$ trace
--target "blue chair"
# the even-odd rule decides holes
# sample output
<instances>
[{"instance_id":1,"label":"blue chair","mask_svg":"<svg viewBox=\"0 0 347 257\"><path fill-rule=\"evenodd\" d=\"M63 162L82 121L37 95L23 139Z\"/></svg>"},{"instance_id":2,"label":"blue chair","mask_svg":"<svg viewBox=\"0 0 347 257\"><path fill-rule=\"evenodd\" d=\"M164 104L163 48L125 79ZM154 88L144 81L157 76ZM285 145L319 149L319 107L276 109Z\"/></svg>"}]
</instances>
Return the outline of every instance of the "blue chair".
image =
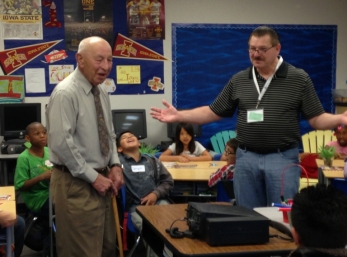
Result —
<instances>
[{"instance_id":1,"label":"blue chair","mask_svg":"<svg viewBox=\"0 0 347 257\"><path fill-rule=\"evenodd\" d=\"M125 220L126 218L126 224L123 223L123 232L127 230L126 229L130 231L131 233L135 235L136 241L135 239L135 243L128 254L127 257L131 257L135 251L141 239L140 231L136 228L132 222L131 218L131 214L130 212L126 212L126 189L124 185L121 189L121 195L122 199L121 201L124 217ZM123 233L123 237L126 237L126 233ZM126 249L126 247L122 247L125 249Z\"/></svg>"},{"instance_id":2,"label":"blue chair","mask_svg":"<svg viewBox=\"0 0 347 257\"><path fill-rule=\"evenodd\" d=\"M228 130L226 131L222 131L217 133L210 138L210 139L213 149L214 152L222 154L224 152L225 146L228 140L236 137L236 132L232 130Z\"/></svg>"},{"instance_id":3,"label":"blue chair","mask_svg":"<svg viewBox=\"0 0 347 257\"><path fill-rule=\"evenodd\" d=\"M213 147L213 151L217 153L214 157L213 159L217 161L220 160L221 156L224 152L225 146L229 139L237 137L236 136L236 132L232 130L225 130L227 131L222 131L217 133L210 138L211 143ZM216 201L219 202L230 202L235 198L230 196L234 193L228 190L228 193L225 189L226 185L223 185L222 181L221 181L217 183L217 192ZM230 181L231 185L231 190L233 190L232 183L234 182Z\"/></svg>"},{"instance_id":4,"label":"blue chair","mask_svg":"<svg viewBox=\"0 0 347 257\"><path fill-rule=\"evenodd\" d=\"M213 156L213 160L216 161L220 161L220 160L222 156L222 154L218 153L217 153Z\"/></svg>"}]
</instances>

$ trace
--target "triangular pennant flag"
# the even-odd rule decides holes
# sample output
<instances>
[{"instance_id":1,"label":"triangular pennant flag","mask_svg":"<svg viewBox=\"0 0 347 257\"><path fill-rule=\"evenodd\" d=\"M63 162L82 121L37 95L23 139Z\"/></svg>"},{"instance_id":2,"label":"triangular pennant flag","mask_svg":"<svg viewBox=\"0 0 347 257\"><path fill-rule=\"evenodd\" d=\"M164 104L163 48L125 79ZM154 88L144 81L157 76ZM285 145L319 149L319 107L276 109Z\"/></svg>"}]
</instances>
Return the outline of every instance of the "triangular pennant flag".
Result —
<instances>
[{"instance_id":1,"label":"triangular pennant flag","mask_svg":"<svg viewBox=\"0 0 347 257\"><path fill-rule=\"evenodd\" d=\"M152 50L118 33L114 47L113 52L113 57L117 58L138 59L148 60L161 61L167 61L168 59Z\"/></svg>"},{"instance_id":2,"label":"triangular pennant flag","mask_svg":"<svg viewBox=\"0 0 347 257\"><path fill-rule=\"evenodd\" d=\"M63 40L58 40L37 44L21 47L9 49L3 50L5 51L0 51L0 57L1 67L5 75L9 75L26 64L57 44Z\"/></svg>"}]
</instances>

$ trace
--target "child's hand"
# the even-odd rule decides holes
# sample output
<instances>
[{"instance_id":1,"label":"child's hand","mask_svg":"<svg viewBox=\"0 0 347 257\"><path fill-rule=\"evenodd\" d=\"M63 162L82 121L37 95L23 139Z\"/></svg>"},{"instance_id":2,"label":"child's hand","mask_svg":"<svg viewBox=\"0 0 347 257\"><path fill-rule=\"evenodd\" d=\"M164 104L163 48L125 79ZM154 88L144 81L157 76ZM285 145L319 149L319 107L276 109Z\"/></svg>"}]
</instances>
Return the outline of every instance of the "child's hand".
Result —
<instances>
[{"instance_id":1,"label":"child's hand","mask_svg":"<svg viewBox=\"0 0 347 257\"><path fill-rule=\"evenodd\" d=\"M185 154L183 154L178 157L178 161L181 162L186 163L190 161L188 157L190 157Z\"/></svg>"},{"instance_id":2,"label":"child's hand","mask_svg":"<svg viewBox=\"0 0 347 257\"><path fill-rule=\"evenodd\" d=\"M151 193L149 194L143 198L141 200L141 205L154 205L156 203L157 199L157 195L153 193Z\"/></svg>"},{"instance_id":3,"label":"child's hand","mask_svg":"<svg viewBox=\"0 0 347 257\"><path fill-rule=\"evenodd\" d=\"M52 170L48 170L46 171L40 175L43 181L44 180L49 180L51 178Z\"/></svg>"}]
</instances>

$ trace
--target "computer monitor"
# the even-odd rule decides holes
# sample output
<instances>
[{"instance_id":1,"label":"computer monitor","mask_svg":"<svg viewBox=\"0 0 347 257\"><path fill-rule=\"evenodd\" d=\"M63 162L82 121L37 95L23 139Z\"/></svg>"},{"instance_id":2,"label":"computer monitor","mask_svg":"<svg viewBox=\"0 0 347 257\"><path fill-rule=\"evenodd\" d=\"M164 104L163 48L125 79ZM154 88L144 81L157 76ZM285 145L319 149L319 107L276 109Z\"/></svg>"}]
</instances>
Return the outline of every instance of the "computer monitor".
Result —
<instances>
[{"instance_id":1,"label":"computer monitor","mask_svg":"<svg viewBox=\"0 0 347 257\"><path fill-rule=\"evenodd\" d=\"M176 133L176 128L178 123L167 123L167 137L171 138L173 140L175 139ZM202 133L202 126L199 124L192 124L194 132L194 137L201 137Z\"/></svg>"},{"instance_id":2,"label":"computer monitor","mask_svg":"<svg viewBox=\"0 0 347 257\"><path fill-rule=\"evenodd\" d=\"M5 104L0 104L0 136L3 136L5 140L14 139L23 139L25 135L25 130L28 125L33 122L41 122L41 103L7 103Z\"/></svg>"},{"instance_id":3,"label":"computer monitor","mask_svg":"<svg viewBox=\"0 0 347 257\"><path fill-rule=\"evenodd\" d=\"M114 127L115 133L118 137L119 136L121 132L129 130L139 139L143 139L147 138L147 130L146 117L146 113L145 109L120 109L116 110L112 110L113 125Z\"/></svg>"}]
</instances>

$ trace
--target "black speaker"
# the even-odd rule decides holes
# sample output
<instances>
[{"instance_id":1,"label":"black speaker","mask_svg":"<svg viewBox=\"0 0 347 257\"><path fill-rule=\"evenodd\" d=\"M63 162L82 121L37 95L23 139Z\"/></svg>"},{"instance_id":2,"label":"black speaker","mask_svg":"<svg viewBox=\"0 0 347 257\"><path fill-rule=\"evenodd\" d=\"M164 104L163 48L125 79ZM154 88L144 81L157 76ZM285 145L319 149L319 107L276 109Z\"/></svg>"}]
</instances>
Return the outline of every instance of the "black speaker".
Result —
<instances>
[{"instance_id":1,"label":"black speaker","mask_svg":"<svg viewBox=\"0 0 347 257\"><path fill-rule=\"evenodd\" d=\"M23 144L12 144L5 141L3 141L1 145L1 153L4 154L19 154L23 152L26 148Z\"/></svg>"}]
</instances>

